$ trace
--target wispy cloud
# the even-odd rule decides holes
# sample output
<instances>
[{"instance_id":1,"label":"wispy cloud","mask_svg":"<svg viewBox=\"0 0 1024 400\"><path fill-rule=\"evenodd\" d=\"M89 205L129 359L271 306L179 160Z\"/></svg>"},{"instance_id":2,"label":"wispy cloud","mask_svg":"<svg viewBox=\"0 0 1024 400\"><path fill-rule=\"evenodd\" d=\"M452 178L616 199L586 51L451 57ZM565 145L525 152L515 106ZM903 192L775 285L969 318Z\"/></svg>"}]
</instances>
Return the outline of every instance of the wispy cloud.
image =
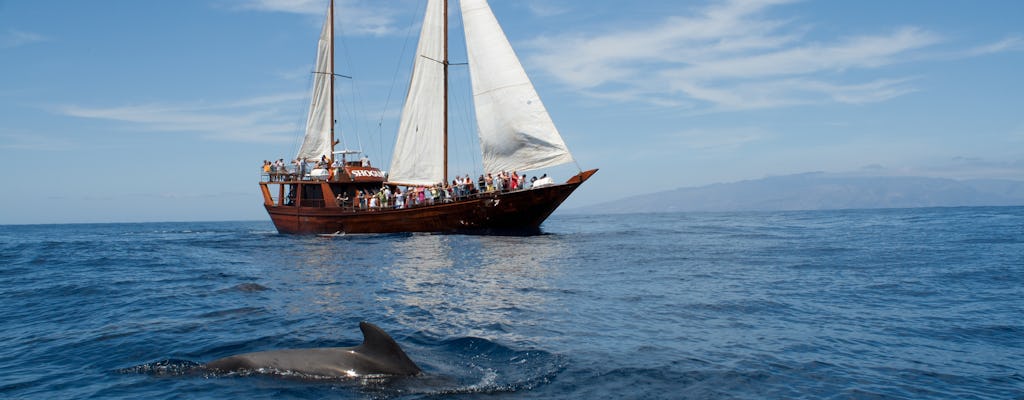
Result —
<instances>
[{"instance_id":1,"label":"wispy cloud","mask_svg":"<svg viewBox=\"0 0 1024 400\"><path fill-rule=\"evenodd\" d=\"M533 53L529 60L543 71L577 90L623 101L641 101L665 105L676 105L707 111L758 109L823 102L866 103L883 101L919 90L913 84L917 77L887 74L884 68L903 63L918 62L928 57L923 52L945 42L941 35L919 27L904 26L877 33L827 39L811 39L813 25L768 17L769 10L794 0L771 0L753 1L727 0L716 2L687 16L670 16L655 24L632 29L623 29L596 35L569 35L539 38L531 42ZM970 56L1006 51L1024 46L1020 38L1013 37L968 51Z\"/></svg>"},{"instance_id":2,"label":"wispy cloud","mask_svg":"<svg viewBox=\"0 0 1024 400\"><path fill-rule=\"evenodd\" d=\"M1024 51L1024 39L1019 36L1012 36L1003 39L997 42L979 46L973 48L964 53L964 56L968 57L984 55L1009 51Z\"/></svg>"},{"instance_id":3,"label":"wispy cloud","mask_svg":"<svg viewBox=\"0 0 1024 400\"><path fill-rule=\"evenodd\" d=\"M964 179L1004 179L1021 181L1024 176L1024 159L992 159L980 157L957 156L950 159L937 161L924 165L895 167L876 165L866 166L852 174L879 176L923 176L941 178Z\"/></svg>"},{"instance_id":4,"label":"wispy cloud","mask_svg":"<svg viewBox=\"0 0 1024 400\"><path fill-rule=\"evenodd\" d=\"M540 1L534 0L536 1L531 1L526 4L529 11L535 15L541 17L550 17L564 14L572 10L560 2L552 0L546 0Z\"/></svg>"},{"instance_id":5,"label":"wispy cloud","mask_svg":"<svg viewBox=\"0 0 1024 400\"><path fill-rule=\"evenodd\" d=\"M336 26L342 34L357 35L374 35L379 36L392 34L396 32L396 11L383 7L377 2L354 0L337 0L335 13L337 20ZM327 10L327 0L241 0L224 3L227 7L242 10L251 10L269 12L281 12L310 15L323 15Z\"/></svg>"},{"instance_id":6,"label":"wispy cloud","mask_svg":"<svg viewBox=\"0 0 1024 400\"><path fill-rule=\"evenodd\" d=\"M139 199L187 200L229 198L249 197L250 194L242 192L174 192L161 192L157 193L141 192L118 192L114 195L104 193L100 194L84 195L78 193L70 194L65 194L58 191L45 197L50 200L100 201L108 201L116 199L132 198Z\"/></svg>"},{"instance_id":7,"label":"wispy cloud","mask_svg":"<svg viewBox=\"0 0 1024 400\"><path fill-rule=\"evenodd\" d=\"M755 142L766 140L771 136L762 129L754 127L747 127L745 128L709 129L695 129L678 132L672 135L672 141L679 143L685 148L697 150L733 150Z\"/></svg>"},{"instance_id":8,"label":"wispy cloud","mask_svg":"<svg viewBox=\"0 0 1024 400\"><path fill-rule=\"evenodd\" d=\"M236 3L235 7L241 9L246 9L277 12L285 12L303 14L317 14L325 12L327 3L322 0L244 0Z\"/></svg>"},{"instance_id":9,"label":"wispy cloud","mask_svg":"<svg viewBox=\"0 0 1024 400\"><path fill-rule=\"evenodd\" d=\"M42 35L35 33L13 29L9 29L4 32L0 32L0 49L5 48L13 48L40 42L44 42L48 39Z\"/></svg>"},{"instance_id":10,"label":"wispy cloud","mask_svg":"<svg viewBox=\"0 0 1024 400\"><path fill-rule=\"evenodd\" d=\"M196 134L211 140L246 142L286 142L294 139L296 132L301 129L294 114L305 94L298 93L281 94L212 104L204 102L189 104L151 104L105 107L66 105L54 108L58 114L75 117L122 122L141 132L168 132Z\"/></svg>"},{"instance_id":11,"label":"wispy cloud","mask_svg":"<svg viewBox=\"0 0 1024 400\"><path fill-rule=\"evenodd\" d=\"M75 144L69 141L59 138L38 134L12 133L0 133L0 149L34 153L39 152L69 151L78 147Z\"/></svg>"}]
</instances>

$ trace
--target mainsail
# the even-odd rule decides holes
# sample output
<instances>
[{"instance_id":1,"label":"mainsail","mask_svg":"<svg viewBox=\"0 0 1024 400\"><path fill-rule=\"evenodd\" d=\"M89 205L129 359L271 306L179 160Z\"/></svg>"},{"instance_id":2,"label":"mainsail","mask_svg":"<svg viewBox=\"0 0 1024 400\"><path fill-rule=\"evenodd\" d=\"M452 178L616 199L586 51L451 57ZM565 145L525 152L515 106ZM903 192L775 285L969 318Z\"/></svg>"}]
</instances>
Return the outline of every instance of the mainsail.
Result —
<instances>
[{"instance_id":1,"label":"mainsail","mask_svg":"<svg viewBox=\"0 0 1024 400\"><path fill-rule=\"evenodd\" d=\"M462 0L461 4L477 122L485 172L526 171L570 163L573 159L486 0ZM445 181L444 136L444 13L445 1L429 0L417 50L410 87L403 110L390 169L389 182L411 185L431 185Z\"/></svg>"},{"instance_id":2,"label":"mainsail","mask_svg":"<svg viewBox=\"0 0 1024 400\"><path fill-rule=\"evenodd\" d=\"M527 171L569 163L573 159L486 0L461 0L461 5L477 121L485 171L489 172L508 171Z\"/></svg>"},{"instance_id":3,"label":"mainsail","mask_svg":"<svg viewBox=\"0 0 1024 400\"><path fill-rule=\"evenodd\" d=\"M332 40L333 32L332 28L333 12L328 12L318 43L318 49L313 88L304 141L297 155L297 159L310 160L318 160L323 156L331 157L332 147L331 138L332 116L331 79L332 81L331 61L333 57Z\"/></svg>"},{"instance_id":4,"label":"mainsail","mask_svg":"<svg viewBox=\"0 0 1024 400\"><path fill-rule=\"evenodd\" d=\"M444 181L444 128L443 104L444 100L444 35L445 31L444 14L444 0L429 0L427 6L413 67L413 72L409 90L403 110L389 173L389 181L409 185L433 185Z\"/></svg>"}]
</instances>

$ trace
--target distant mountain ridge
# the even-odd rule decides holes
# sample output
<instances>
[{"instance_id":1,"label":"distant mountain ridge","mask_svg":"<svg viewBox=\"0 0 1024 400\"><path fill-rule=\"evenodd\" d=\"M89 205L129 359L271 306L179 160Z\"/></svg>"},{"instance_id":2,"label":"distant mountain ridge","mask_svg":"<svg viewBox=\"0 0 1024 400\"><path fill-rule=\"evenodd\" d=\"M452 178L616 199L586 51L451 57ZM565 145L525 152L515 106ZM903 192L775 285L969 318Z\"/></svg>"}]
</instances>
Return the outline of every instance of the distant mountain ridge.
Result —
<instances>
[{"instance_id":1,"label":"distant mountain ridge","mask_svg":"<svg viewBox=\"0 0 1024 400\"><path fill-rule=\"evenodd\" d=\"M696 212L733 211L767 211L939 207L954 206L997 206L1024 205L1024 181L1002 180L957 180L944 178L873 176L812 172L696 187L683 188L635 196L564 211L570 213Z\"/></svg>"}]
</instances>

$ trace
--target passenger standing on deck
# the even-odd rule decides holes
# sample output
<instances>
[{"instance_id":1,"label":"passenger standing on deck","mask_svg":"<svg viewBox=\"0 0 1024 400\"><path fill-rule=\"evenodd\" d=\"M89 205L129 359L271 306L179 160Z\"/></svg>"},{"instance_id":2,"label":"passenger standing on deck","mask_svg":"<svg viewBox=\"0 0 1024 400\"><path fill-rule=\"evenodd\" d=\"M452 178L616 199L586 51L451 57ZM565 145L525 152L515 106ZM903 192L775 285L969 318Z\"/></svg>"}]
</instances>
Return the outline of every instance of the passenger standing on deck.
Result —
<instances>
[{"instance_id":1,"label":"passenger standing on deck","mask_svg":"<svg viewBox=\"0 0 1024 400\"><path fill-rule=\"evenodd\" d=\"M404 208L405 204L405 196L402 191L399 187L396 187L395 194L394 193L395 199L395 208L398 209Z\"/></svg>"},{"instance_id":2,"label":"passenger standing on deck","mask_svg":"<svg viewBox=\"0 0 1024 400\"><path fill-rule=\"evenodd\" d=\"M286 164L283 159L279 159L279 160L275 162L275 166L277 178L278 181L284 181L288 179L290 172Z\"/></svg>"}]
</instances>

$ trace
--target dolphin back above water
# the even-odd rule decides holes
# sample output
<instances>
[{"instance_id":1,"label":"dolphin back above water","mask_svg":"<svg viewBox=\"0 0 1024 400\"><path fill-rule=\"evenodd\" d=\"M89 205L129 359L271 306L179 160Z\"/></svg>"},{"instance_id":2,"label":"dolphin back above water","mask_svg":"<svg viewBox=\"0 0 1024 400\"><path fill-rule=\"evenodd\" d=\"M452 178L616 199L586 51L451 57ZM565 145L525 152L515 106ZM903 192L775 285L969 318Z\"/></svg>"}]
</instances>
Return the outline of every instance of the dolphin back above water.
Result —
<instances>
[{"instance_id":1,"label":"dolphin back above water","mask_svg":"<svg viewBox=\"0 0 1024 400\"><path fill-rule=\"evenodd\" d=\"M203 365L205 369L221 372L254 371L269 369L279 372L289 372L326 377L353 377L365 375L395 375L406 376L419 374L421 370L388 334L375 325L362 321L359 325L365 339L361 345L353 347L316 348L304 349L287 349L240 354L215 360Z\"/></svg>"}]
</instances>

